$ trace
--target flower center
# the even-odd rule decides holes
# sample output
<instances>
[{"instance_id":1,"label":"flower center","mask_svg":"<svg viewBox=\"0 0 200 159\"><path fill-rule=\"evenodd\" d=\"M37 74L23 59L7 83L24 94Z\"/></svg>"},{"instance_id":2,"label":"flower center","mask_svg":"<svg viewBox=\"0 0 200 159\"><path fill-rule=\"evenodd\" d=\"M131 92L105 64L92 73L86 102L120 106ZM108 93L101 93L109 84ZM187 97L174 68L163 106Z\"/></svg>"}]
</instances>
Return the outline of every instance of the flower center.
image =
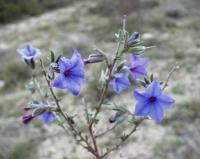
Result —
<instances>
[{"instance_id":1,"label":"flower center","mask_svg":"<svg viewBox=\"0 0 200 159\"><path fill-rule=\"evenodd\" d=\"M136 68L137 67L133 67L129 69L131 70L130 71L134 72Z\"/></svg>"},{"instance_id":2,"label":"flower center","mask_svg":"<svg viewBox=\"0 0 200 159\"><path fill-rule=\"evenodd\" d=\"M69 71L71 70L66 70L65 72L64 70L64 75L65 77L69 76L71 72Z\"/></svg>"},{"instance_id":3,"label":"flower center","mask_svg":"<svg viewBox=\"0 0 200 159\"><path fill-rule=\"evenodd\" d=\"M151 96L149 99L150 102L152 103L156 101L158 99L154 96Z\"/></svg>"}]
</instances>

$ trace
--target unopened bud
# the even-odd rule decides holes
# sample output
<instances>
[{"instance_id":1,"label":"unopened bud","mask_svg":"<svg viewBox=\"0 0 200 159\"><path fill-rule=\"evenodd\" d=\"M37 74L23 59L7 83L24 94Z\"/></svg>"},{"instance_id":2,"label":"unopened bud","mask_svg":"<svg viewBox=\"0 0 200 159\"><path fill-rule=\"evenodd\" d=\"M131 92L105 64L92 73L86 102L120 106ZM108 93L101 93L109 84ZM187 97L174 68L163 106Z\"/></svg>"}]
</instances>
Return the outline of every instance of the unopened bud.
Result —
<instances>
[{"instance_id":1,"label":"unopened bud","mask_svg":"<svg viewBox=\"0 0 200 159\"><path fill-rule=\"evenodd\" d=\"M96 53L98 54L90 54L88 58L84 60L84 63L87 64L94 63L98 63L104 61L105 59L104 55L102 54Z\"/></svg>"},{"instance_id":2,"label":"unopened bud","mask_svg":"<svg viewBox=\"0 0 200 159\"><path fill-rule=\"evenodd\" d=\"M35 117L40 115L46 111L46 109L44 108L36 108L38 109L34 109L32 113L32 116Z\"/></svg>"},{"instance_id":3,"label":"unopened bud","mask_svg":"<svg viewBox=\"0 0 200 159\"><path fill-rule=\"evenodd\" d=\"M28 114L30 115L26 115L22 116L22 121L24 124L28 124L34 117L33 118L32 114Z\"/></svg>"},{"instance_id":4,"label":"unopened bud","mask_svg":"<svg viewBox=\"0 0 200 159\"><path fill-rule=\"evenodd\" d=\"M35 62L33 58L29 60L25 59L24 58L25 63L31 67L33 69L35 69Z\"/></svg>"},{"instance_id":5,"label":"unopened bud","mask_svg":"<svg viewBox=\"0 0 200 159\"><path fill-rule=\"evenodd\" d=\"M116 115L114 115L109 118L109 122L112 123L116 122L119 123L125 120L125 115L124 117L125 113L122 111L118 111L114 114Z\"/></svg>"},{"instance_id":6,"label":"unopened bud","mask_svg":"<svg viewBox=\"0 0 200 159\"><path fill-rule=\"evenodd\" d=\"M126 65L127 61L125 60L121 61L120 63L117 67L116 72L119 72L123 70Z\"/></svg>"},{"instance_id":7,"label":"unopened bud","mask_svg":"<svg viewBox=\"0 0 200 159\"><path fill-rule=\"evenodd\" d=\"M140 34L137 32L136 32L132 33L132 34L127 40L125 44L125 48L128 48L137 43L140 42Z\"/></svg>"}]
</instances>

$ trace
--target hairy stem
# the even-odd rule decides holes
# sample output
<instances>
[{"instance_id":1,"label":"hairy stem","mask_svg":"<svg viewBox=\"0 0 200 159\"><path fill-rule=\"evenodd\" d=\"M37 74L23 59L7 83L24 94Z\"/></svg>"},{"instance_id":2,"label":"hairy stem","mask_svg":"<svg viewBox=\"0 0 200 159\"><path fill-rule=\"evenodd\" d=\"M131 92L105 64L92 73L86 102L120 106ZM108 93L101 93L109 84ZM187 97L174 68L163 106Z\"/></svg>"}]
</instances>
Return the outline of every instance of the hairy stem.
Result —
<instances>
[{"instance_id":1,"label":"hairy stem","mask_svg":"<svg viewBox=\"0 0 200 159\"><path fill-rule=\"evenodd\" d=\"M97 143L96 138L93 131L93 125L95 122L98 114L100 113L102 105L104 102L107 92L109 83L112 75L112 71L118 59L118 56L120 47L120 43L119 42L117 49L115 57L111 65L109 66L108 67L109 71L108 76L108 80L107 80L102 92L101 95L99 102L96 108L96 111L93 118L92 119L90 124L89 125L89 131L93 144L95 150L98 155L98 156L102 156L99 153L98 147Z\"/></svg>"},{"instance_id":2,"label":"hairy stem","mask_svg":"<svg viewBox=\"0 0 200 159\"><path fill-rule=\"evenodd\" d=\"M40 60L41 65L43 74L45 78L48 85L48 87L53 98L56 103L57 107L57 111L67 122L70 128L72 134L74 138L82 147L86 149L90 152L98 159L100 159L99 156L99 155L96 150L91 147L90 144L87 139L82 136L80 131L76 129L75 124L67 113L64 113L61 107L59 102L60 102L56 95L55 94L51 86L50 85L49 79L48 81L46 74L47 75L45 70L43 64L42 60ZM66 131L66 130L63 126L62 128ZM76 138L79 137L79 139Z\"/></svg>"},{"instance_id":3,"label":"hairy stem","mask_svg":"<svg viewBox=\"0 0 200 159\"><path fill-rule=\"evenodd\" d=\"M145 118L140 119L136 124L135 122L135 125L131 131L121 139L121 141L113 147L107 150L102 156L102 158L106 157L108 155L112 152L116 150L123 144L124 144L125 141L136 131L138 127L142 122Z\"/></svg>"},{"instance_id":4,"label":"hairy stem","mask_svg":"<svg viewBox=\"0 0 200 159\"><path fill-rule=\"evenodd\" d=\"M178 69L179 69L179 67L176 63L172 68L168 75L168 76L163 86L162 90L164 90L168 85L168 83L173 73Z\"/></svg>"}]
</instances>

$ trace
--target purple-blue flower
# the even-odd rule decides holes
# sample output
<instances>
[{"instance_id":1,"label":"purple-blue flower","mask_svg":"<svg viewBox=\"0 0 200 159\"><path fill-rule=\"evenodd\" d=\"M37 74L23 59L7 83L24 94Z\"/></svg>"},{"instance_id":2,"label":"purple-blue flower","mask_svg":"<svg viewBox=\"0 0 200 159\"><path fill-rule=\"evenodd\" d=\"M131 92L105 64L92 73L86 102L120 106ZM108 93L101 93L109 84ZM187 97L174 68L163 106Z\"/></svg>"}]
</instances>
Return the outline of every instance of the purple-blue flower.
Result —
<instances>
[{"instance_id":1,"label":"purple-blue flower","mask_svg":"<svg viewBox=\"0 0 200 159\"><path fill-rule=\"evenodd\" d=\"M30 61L30 60L35 58L39 56L41 53L39 49L37 48L32 47L32 45L30 44L25 44L23 48L19 49L17 49L17 52L21 55L24 60Z\"/></svg>"},{"instance_id":2,"label":"purple-blue flower","mask_svg":"<svg viewBox=\"0 0 200 159\"><path fill-rule=\"evenodd\" d=\"M79 52L78 53L77 49L73 49L73 54L71 59L66 59L65 57L61 57L58 63L59 64L60 72L56 79L54 80L53 85L54 87L62 89L67 89L73 93L74 95L78 95L80 93L81 85L83 84L85 76L84 73L84 63Z\"/></svg>"},{"instance_id":3,"label":"purple-blue flower","mask_svg":"<svg viewBox=\"0 0 200 159\"><path fill-rule=\"evenodd\" d=\"M56 120L56 117L54 113L52 112L44 112L44 113L40 115L40 119L46 124L48 124L48 123L53 121Z\"/></svg>"},{"instance_id":4,"label":"purple-blue flower","mask_svg":"<svg viewBox=\"0 0 200 159\"><path fill-rule=\"evenodd\" d=\"M154 120L157 122L161 122L164 116L164 110L172 105L175 101L170 97L164 94L159 81L153 81L146 89L143 93L142 93L137 90L134 91L134 96L138 102L137 102L134 114L137 116L142 116L144 117L149 116Z\"/></svg>"},{"instance_id":5,"label":"purple-blue flower","mask_svg":"<svg viewBox=\"0 0 200 159\"><path fill-rule=\"evenodd\" d=\"M116 93L120 93L124 90L130 87L131 85L128 78L128 73L126 72L122 72L124 73L119 73L115 74L115 78L114 79L110 81L111 86L112 84L113 89Z\"/></svg>"},{"instance_id":6,"label":"purple-blue flower","mask_svg":"<svg viewBox=\"0 0 200 159\"><path fill-rule=\"evenodd\" d=\"M147 73L146 68L147 68L149 64L149 60L145 58L142 58L138 55L132 55L131 59L131 63L128 66L131 73L132 78L136 80L137 79L141 77L143 77L147 76Z\"/></svg>"}]
</instances>

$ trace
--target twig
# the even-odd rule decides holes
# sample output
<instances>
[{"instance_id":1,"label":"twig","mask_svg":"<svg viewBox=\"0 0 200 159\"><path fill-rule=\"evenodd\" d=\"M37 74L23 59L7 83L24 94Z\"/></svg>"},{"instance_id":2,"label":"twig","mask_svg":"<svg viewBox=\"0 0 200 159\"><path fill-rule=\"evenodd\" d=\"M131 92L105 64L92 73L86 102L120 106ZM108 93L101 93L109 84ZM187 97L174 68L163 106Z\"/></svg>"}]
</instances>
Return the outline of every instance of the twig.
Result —
<instances>
[{"instance_id":1,"label":"twig","mask_svg":"<svg viewBox=\"0 0 200 159\"><path fill-rule=\"evenodd\" d=\"M106 128L108 129L103 132L96 135L94 136L97 138L101 137L102 136L103 136L111 131L116 128L119 124L120 123L116 123L115 125L110 128Z\"/></svg>"},{"instance_id":2,"label":"twig","mask_svg":"<svg viewBox=\"0 0 200 159\"><path fill-rule=\"evenodd\" d=\"M79 144L90 152L95 156L97 157L99 156L95 150L91 147L87 139L84 138L78 130L74 127L74 123L72 123L71 119L68 114L64 113L61 108L59 101L59 100L56 96L51 86L50 87L50 83L46 76L46 71L45 71L43 63L41 59L40 58L41 68L42 66L42 71L48 85L49 91L50 89L51 94L55 101L57 106L57 113L58 111L67 122L71 129L72 134L74 138ZM77 135L80 139L78 141L77 139ZM85 144L85 145L82 143L83 141Z\"/></svg>"},{"instance_id":3,"label":"twig","mask_svg":"<svg viewBox=\"0 0 200 159\"><path fill-rule=\"evenodd\" d=\"M122 141L116 145L112 148L108 149L107 152L105 152L102 156L103 159L105 157L113 151L114 151L120 147L132 134L136 131L138 126L141 124L144 119L143 117L142 119L140 119L137 123L136 122L134 127L126 136L122 137L124 138L120 140Z\"/></svg>"},{"instance_id":4,"label":"twig","mask_svg":"<svg viewBox=\"0 0 200 159\"><path fill-rule=\"evenodd\" d=\"M108 79L109 80L107 80L102 92L98 105L96 108L96 112L91 122L91 126L95 121L95 120L101 109L101 107L104 101L105 97L107 93L108 87L108 85L110 81L113 69L116 62L117 61L120 47L121 44L119 42L118 45L115 58L114 58L113 62L109 68Z\"/></svg>"},{"instance_id":5,"label":"twig","mask_svg":"<svg viewBox=\"0 0 200 159\"><path fill-rule=\"evenodd\" d=\"M91 123L90 122L89 114L88 109L87 102L86 104L85 98L82 98L82 101L85 108L84 111L85 109L85 113L87 124Z\"/></svg>"},{"instance_id":6,"label":"twig","mask_svg":"<svg viewBox=\"0 0 200 159\"><path fill-rule=\"evenodd\" d=\"M165 83L164 84L162 90L164 90L168 85L169 80L174 72L178 69L180 68L180 66L176 64L172 67L172 68L168 75L168 76Z\"/></svg>"}]
</instances>

